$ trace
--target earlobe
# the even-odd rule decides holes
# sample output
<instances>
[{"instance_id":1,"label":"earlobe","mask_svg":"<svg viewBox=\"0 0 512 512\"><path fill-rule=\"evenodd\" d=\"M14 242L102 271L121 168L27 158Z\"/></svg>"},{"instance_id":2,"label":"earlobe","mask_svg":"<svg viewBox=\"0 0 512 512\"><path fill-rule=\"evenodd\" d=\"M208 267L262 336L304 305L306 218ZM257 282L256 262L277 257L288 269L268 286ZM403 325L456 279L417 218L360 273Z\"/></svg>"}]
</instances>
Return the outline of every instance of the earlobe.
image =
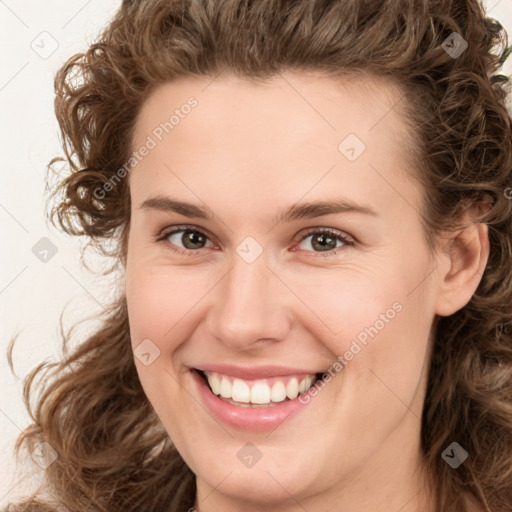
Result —
<instances>
[{"instance_id":1,"label":"earlobe","mask_svg":"<svg viewBox=\"0 0 512 512\"><path fill-rule=\"evenodd\" d=\"M436 308L436 314L440 316L449 316L462 308L468 303L478 287L486 267L489 255L488 225L481 223L472 223L466 227L452 234L445 253L442 256L443 260L440 266L438 296Z\"/></svg>"}]
</instances>

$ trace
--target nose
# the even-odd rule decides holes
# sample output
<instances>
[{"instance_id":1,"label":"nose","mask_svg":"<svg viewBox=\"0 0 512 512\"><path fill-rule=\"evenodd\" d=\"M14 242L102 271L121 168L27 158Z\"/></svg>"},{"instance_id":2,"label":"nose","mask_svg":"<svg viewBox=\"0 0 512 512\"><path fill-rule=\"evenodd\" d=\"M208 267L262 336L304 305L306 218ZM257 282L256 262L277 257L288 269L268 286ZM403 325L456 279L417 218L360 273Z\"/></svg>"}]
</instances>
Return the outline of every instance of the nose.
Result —
<instances>
[{"instance_id":1,"label":"nose","mask_svg":"<svg viewBox=\"0 0 512 512\"><path fill-rule=\"evenodd\" d=\"M249 264L235 253L231 269L217 286L217 292L214 297L215 302L209 311L207 322L209 334L233 350L240 351L259 347L264 343L270 343L285 339L291 327L291 312L290 308L291 294L268 266L264 253L255 261Z\"/></svg>"}]
</instances>

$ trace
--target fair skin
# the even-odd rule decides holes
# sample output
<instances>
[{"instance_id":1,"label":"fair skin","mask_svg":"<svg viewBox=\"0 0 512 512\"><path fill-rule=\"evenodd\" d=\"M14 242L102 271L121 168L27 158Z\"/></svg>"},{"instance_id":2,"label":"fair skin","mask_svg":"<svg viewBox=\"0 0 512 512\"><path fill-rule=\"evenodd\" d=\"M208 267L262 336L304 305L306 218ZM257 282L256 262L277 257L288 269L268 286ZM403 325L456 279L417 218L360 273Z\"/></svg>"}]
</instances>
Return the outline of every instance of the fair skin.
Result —
<instances>
[{"instance_id":1,"label":"fair skin","mask_svg":"<svg viewBox=\"0 0 512 512\"><path fill-rule=\"evenodd\" d=\"M420 448L420 426L427 379L431 328L436 315L450 315L468 303L482 276L489 250L486 226L478 224L452 234L444 249L430 257L418 214L422 190L409 176L410 165L400 145L407 144L407 128L394 105L401 95L391 85L367 79L364 83L288 72L260 84L223 75L217 79L189 78L159 86L144 104L135 127L133 147L138 149L158 125L193 95L199 104L139 162L129 175L132 208L126 266L126 288L133 348L148 338L161 352L148 367L135 359L141 383L160 420L197 479L196 509L200 512L338 510L345 512L431 512ZM208 362L248 368L276 365L316 372L326 371L364 329L372 325L397 302L402 308L301 411L271 431L238 428L218 420L204 404L191 370ZM341 199L372 207L375 216L353 211L275 222L279 215L293 204ZM210 208L216 217L204 219L140 205L155 195ZM355 240L353 246L337 242L329 254L322 253L320 235L307 235L311 228L330 228ZM357 160L349 161L337 147L352 132L367 146ZM201 246L186 230L155 243L161 229L187 224L208 234ZM264 251L249 264L236 249L250 235ZM262 457L254 466L247 468L236 454L247 442L254 443Z\"/></svg>"}]
</instances>

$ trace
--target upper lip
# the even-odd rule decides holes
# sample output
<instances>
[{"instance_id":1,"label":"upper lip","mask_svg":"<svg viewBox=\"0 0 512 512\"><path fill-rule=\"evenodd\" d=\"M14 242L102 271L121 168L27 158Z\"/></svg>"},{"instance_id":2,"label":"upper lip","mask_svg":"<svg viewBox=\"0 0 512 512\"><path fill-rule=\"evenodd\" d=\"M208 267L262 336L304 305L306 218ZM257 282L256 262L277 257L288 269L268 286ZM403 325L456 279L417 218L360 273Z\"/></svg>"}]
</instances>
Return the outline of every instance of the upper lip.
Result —
<instances>
[{"instance_id":1,"label":"upper lip","mask_svg":"<svg viewBox=\"0 0 512 512\"><path fill-rule=\"evenodd\" d=\"M314 374L320 373L322 372L301 368L293 368L289 367L272 365L255 367L246 367L222 364L203 364L194 368L201 371L208 371L243 379L261 379L285 376L293 375Z\"/></svg>"}]
</instances>

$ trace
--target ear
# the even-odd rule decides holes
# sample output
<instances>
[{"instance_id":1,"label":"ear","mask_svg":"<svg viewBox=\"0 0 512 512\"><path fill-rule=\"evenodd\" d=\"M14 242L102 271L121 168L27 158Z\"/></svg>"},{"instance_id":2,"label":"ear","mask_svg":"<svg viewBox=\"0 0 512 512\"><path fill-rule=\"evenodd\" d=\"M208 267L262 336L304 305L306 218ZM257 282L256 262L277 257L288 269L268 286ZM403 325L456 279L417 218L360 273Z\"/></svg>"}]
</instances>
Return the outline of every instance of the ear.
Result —
<instances>
[{"instance_id":1,"label":"ear","mask_svg":"<svg viewBox=\"0 0 512 512\"><path fill-rule=\"evenodd\" d=\"M488 228L486 224L480 223L474 223L466 216L464 220L469 221L465 227L456 231L448 236L447 241L438 257L438 290L435 313L440 316L449 316L464 307L470 300L479 285L489 257L489 249Z\"/></svg>"}]
</instances>

